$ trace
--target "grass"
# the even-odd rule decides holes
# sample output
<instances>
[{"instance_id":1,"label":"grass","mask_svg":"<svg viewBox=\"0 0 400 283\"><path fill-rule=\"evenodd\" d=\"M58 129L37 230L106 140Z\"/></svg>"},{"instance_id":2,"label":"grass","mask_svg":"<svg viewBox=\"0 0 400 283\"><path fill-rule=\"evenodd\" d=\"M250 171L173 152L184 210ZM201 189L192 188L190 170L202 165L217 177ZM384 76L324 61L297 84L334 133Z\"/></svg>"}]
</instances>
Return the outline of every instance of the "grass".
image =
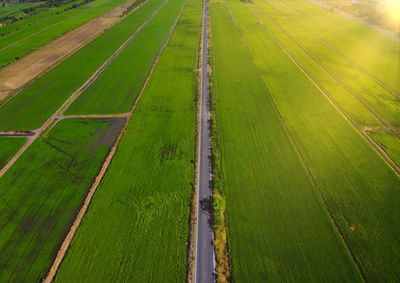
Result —
<instances>
[{"instance_id":1,"label":"grass","mask_svg":"<svg viewBox=\"0 0 400 283\"><path fill-rule=\"evenodd\" d=\"M119 113L124 113L129 111L134 100L139 93L155 59L160 49L167 37L172 24L176 17L176 13L181 8L172 1L167 3L158 13L114 60L104 71L95 82L90 85L74 102L65 114L96 114Z\"/></svg>"},{"instance_id":2,"label":"grass","mask_svg":"<svg viewBox=\"0 0 400 283\"><path fill-rule=\"evenodd\" d=\"M124 282L184 282L186 278L187 255L189 230L188 226L194 174L194 158L197 84L196 65L197 44L200 24L201 1L189 0L186 5L168 44L163 52L148 84L135 110L111 164L102 181L62 263L56 277L55 282L92 282L101 281ZM183 1L170 0L176 5L182 5Z\"/></svg>"},{"instance_id":3,"label":"grass","mask_svg":"<svg viewBox=\"0 0 400 283\"><path fill-rule=\"evenodd\" d=\"M127 1L125 0L98 0L70 10L31 26L6 36L0 38L0 49L2 50L0 56L0 67L3 67L30 52L71 30L80 26L94 18L99 16Z\"/></svg>"},{"instance_id":4,"label":"grass","mask_svg":"<svg viewBox=\"0 0 400 283\"><path fill-rule=\"evenodd\" d=\"M400 178L394 171L361 135L350 124L293 62L247 8L238 1L233 0L229 2L251 54L253 61L272 97L303 157L305 162L314 178L338 227L359 265L366 281L397 281L400 277L398 262L400 258L400 241L397 236L400 228L396 223L400 215L397 208L400 203L398 189L400 185Z\"/></svg>"},{"instance_id":5,"label":"grass","mask_svg":"<svg viewBox=\"0 0 400 283\"><path fill-rule=\"evenodd\" d=\"M372 137L381 147L392 159L399 167L400 165L400 142L398 138L391 133L390 132L382 131L370 131L369 130L368 135Z\"/></svg>"},{"instance_id":6,"label":"grass","mask_svg":"<svg viewBox=\"0 0 400 283\"><path fill-rule=\"evenodd\" d=\"M57 7L50 8L46 7L40 8L37 14L27 16L27 17L17 21L18 22L11 23L4 26L0 27L0 36L2 37L19 30L35 24L48 18L54 16L58 15L64 12L69 10L74 4L80 4L86 0L80 0Z\"/></svg>"},{"instance_id":7,"label":"grass","mask_svg":"<svg viewBox=\"0 0 400 283\"><path fill-rule=\"evenodd\" d=\"M376 81L349 62L343 55L338 53L333 49L336 45L332 40L328 40L332 45L319 41L324 38L324 33L320 32L316 36L298 23L290 21L290 19L279 14L276 16L276 9L266 8L265 2L263 2L265 8L273 12L272 17L276 19L289 34L294 38L306 49L339 81L357 97L360 101L380 118L387 123L400 128L400 81L398 82L399 86L393 86L397 91L397 96L384 88ZM383 36L381 42L370 43L366 40L376 37L375 32L371 31L362 33L362 26L358 27L353 26L353 30L341 30L331 31L330 34L337 34L337 40L342 43L344 39L341 35L343 33L359 39L359 44L350 48L363 55L362 59L353 59L356 63L361 64L370 61L376 62L377 58L380 62L375 63L370 67L365 67L373 76L378 69L380 72L378 78L383 76L382 82L390 85L391 72L399 73L400 69L396 64L388 64L385 60L387 54L390 54L393 62L399 59L400 43L393 42L392 40ZM335 16L327 16L324 21L335 23ZM365 46L371 45L375 48L366 51ZM274 4L279 2L272 0L268 4ZM384 44L384 49L379 50L382 44ZM337 49L345 51L343 46ZM350 46L346 43L347 48Z\"/></svg>"},{"instance_id":8,"label":"grass","mask_svg":"<svg viewBox=\"0 0 400 283\"><path fill-rule=\"evenodd\" d=\"M45 136L34 142L13 166L6 173L0 180L0 281L25 282L37 282L44 276L50 267L60 245L82 202L110 148L113 144L123 125L125 119L69 119L61 121Z\"/></svg>"},{"instance_id":9,"label":"grass","mask_svg":"<svg viewBox=\"0 0 400 283\"><path fill-rule=\"evenodd\" d=\"M65 101L68 97L84 83L136 30L161 4L163 0L151 0L131 14L74 54L46 74L5 104L0 107L0 130L17 130L32 129L40 127Z\"/></svg>"},{"instance_id":10,"label":"grass","mask_svg":"<svg viewBox=\"0 0 400 283\"><path fill-rule=\"evenodd\" d=\"M322 281L360 281L360 276L344 244L330 219L316 188L308 175L269 95L257 71L252 63L252 59L223 1L213 0L210 4L213 76L212 98L214 110L216 115L213 124L213 139L218 141L218 154L213 164L218 167L216 171L220 171L217 187L218 192L226 199L225 203L218 198L220 211L226 205L227 234L232 268L232 281L237 282L289 281L297 282Z\"/></svg>"},{"instance_id":11,"label":"grass","mask_svg":"<svg viewBox=\"0 0 400 283\"><path fill-rule=\"evenodd\" d=\"M4 167L23 145L26 141L26 139L24 138L4 137L0 137L0 169Z\"/></svg>"}]
</instances>

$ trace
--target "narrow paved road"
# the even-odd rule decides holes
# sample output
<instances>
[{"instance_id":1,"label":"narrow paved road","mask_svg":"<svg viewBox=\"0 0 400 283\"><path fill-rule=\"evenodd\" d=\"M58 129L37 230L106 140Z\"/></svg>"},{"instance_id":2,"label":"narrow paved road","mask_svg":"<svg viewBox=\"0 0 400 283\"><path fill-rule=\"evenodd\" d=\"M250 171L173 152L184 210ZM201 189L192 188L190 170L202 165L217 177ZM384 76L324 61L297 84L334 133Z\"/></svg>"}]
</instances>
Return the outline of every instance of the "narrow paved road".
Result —
<instances>
[{"instance_id":1,"label":"narrow paved road","mask_svg":"<svg viewBox=\"0 0 400 283\"><path fill-rule=\"evenodd\" d=\"M198 181L197 224L196 261L195 262L195 283L211 282L215 282L215 266L213 240L212 200L211 175L210 127L209 114L209 90L208 67L208 27L207 0L205 0L203 12L203 37L202 60L201 92L200 111L200 126L199 149L199 164Z\"/></svg>"}]
</instances>

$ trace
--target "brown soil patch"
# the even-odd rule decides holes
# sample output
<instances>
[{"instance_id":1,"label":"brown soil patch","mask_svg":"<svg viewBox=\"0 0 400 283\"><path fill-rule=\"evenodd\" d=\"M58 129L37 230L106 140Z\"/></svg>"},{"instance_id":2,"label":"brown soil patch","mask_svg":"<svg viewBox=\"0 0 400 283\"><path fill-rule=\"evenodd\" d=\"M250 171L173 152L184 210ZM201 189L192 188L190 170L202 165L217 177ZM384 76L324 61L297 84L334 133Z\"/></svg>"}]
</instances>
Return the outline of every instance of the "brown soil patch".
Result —
<instances>
[{"instance_id":1,"label":"brown soil patch","mask_svg":"<svg viewBox=\"0 0 400 283\"><path fill-rule=\"evenodd\" d=\"M34 79L41 75L81 48L109 28L121 20L123 12L126 8L136 0L130 0L124 4L108 12L69 32L57 39L44 46L0 70L0 103L7 98L15 94L17 91L25 86Z\"/></svg>"}]
</instances>

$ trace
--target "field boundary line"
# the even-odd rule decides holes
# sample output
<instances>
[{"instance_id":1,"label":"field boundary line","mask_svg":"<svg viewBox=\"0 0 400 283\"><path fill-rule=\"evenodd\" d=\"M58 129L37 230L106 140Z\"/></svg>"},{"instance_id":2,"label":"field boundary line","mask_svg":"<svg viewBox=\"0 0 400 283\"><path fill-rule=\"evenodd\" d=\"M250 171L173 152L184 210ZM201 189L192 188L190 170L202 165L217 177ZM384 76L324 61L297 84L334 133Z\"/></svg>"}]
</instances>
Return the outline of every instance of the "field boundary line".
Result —
<instances>
[{"instance_id":1,"label":"field boundary line","mask_svg":"<svg viewBox=\"0 0 400 283\"><path fill-rule=\"evenodd\" d=\"M117 56L127 45L141 30L145 26L146 26L161 9L169 0L165 0L159 8L139 27L134 34L129 37L120 47L86 82L67 98L67 99L58 109L54 114L43 123L41 127L31 132L35 133L21 149L17 153L0 171L0 178L6 173L28 147L55 121L57 120L61 113L65 112L72 103L87 87L93 83L102 72Z\"/></svg>"},{"instance_id":2,"label":"field boundary line","mask_svg":"<svg viewBox=\"0 0 400 283\"><path fill-rule=\"evenodd\" d=\"M94 182L90 188L88 193L84 201L84 203L76 217L58 252L48 273L42 282L44 283L48 283L52 282L60 265L81 222L90 204L92 198L105 174L110 164L120 142L126 130L133 113L149 81L159 59L163 50L166 46L179 19L186 4L186 0L185 1L171 28L167 37L160 49L153 63L150 71L143 85L141 90L135 99L133 105L127 115L125 124L120 133L117 139L106 158L99 173L96 177Z\"/></svg>"},{"instance_id":3,"label":"field boundary line","mask_svg":"<svg viewBox=\"0 0 400 283\"><path fill-rule=\"evenodd\" d=\"M363 271L344 236L333 215L330 210L326 200L322 193L313 176L303 157L299 148L293 137L290 133L289 129L279 109L271 95L270 92L263 79L261 79L264 85L264 88L266 93L266 97L270 102L274 109L281 123L283 129L286 135L289 139L294 149L297 154L302 165L311 181L313 185L317 190L318 194L317 194L322 202L322 207L336 231L338 236L340 237L345 248L348 252L357 270L361 277L364 282L366 281L364 272ZM242 39L252 59L252 63L259 77L260 76L260 72L256 66L249 50L246 40L242 36ZM264 22L261 20L247 4L244 4L251 12L263 26L265 26Z\"/></svg>"},{"instance_id":4,"label":"field boundary line","mask_svg":"<svg viewBox=\"0 0 400 283\"><path fill-rule=\"evenodd\" d=\"M331 96L313 77L302 65L286 48L274 34L270 30L254 12L251 8L246 5L246 6L260 22L262 25L268 32L275 41L282 49L291 60L306 76L325 96L328 100L339 112L345 119L356 131L360 136L364 137L371 147L373 149L374 149L383 160L386 161L390 168L391 168L400 176L400 168L374 140L359 126L357 122L352 119L351 117Z\"/></svg>"},{"instance_id":5,"label":"field boundary line","mask_svg":"<svg viewBox=\"0 0 400 283\"><path fill-rule=\"evenodd\" d=\"M400 135L399 131L390 124L386 122L376 115L374 111L372 110L360 99L358 94L354 91L345 83L338 79L336 75L332 72L317 58L313 55L311 51L310 51L301 44L291 35L277 22L267 13L261 9L258 5L254 4L257 8L263 14L270 20L287 36L316 63L326 72L327 72L332 79L333 79L344 89L362 105L371 115L395 135L400 140ZM314 77L313 80L317 80ZM301 68L305 69L304 67Z\"/></svg>"},{"instance_id":6,"label":"field boundary line","mask_svg":"<svg viewBox=\"0 0 400 283\"><path fill-rule=\"evenodd\" d=\"M351 59L341 52L341 51L334 47L326 41L321 38L316 34L294 19L290 17L289 17L283 13L280 14L284 16L289 20L305 31L317 40L336 53L343 58L357 69L368 76L372 79L382 87L394 95L400 98L400 94L385 83L380 80ZM256 6L263 12L267 13L258 4L254 3L252 3ZM291 5L285 1L283 3L293 9L296 9L292 7L291 6ZM275 9L269 2L268 5L269 5Z\"/></svg>"},{"instance_id":7,"label":"field boundary line","mask_svg":"<svg viewBox=\"0 0 400 283\"><path fill-rule=\"evenodd\" d=\"M19 86L13 89L8 89L0 90L0 93L8 93L2 99L0 96L0 107L9 101L16 96L22 91L56 67L65 60L70 57L111 28L119 23L124 19L141 7L149 2L151 0L145 0L145 1L125 15L121 17L121 15L117 21L108 25L102 30L94 34L79 46L71 50L71 51L41 70L41 71ZM128 2L134 4L136 0L132 1L129 1L117 7L116 8L101 15L68 32L41 46L37 49L31 51L24 55L18 60L13 61L12 63L8 64L0 69L0 71L5 71L12 66L16 64L31 54L45 47L50 45L54 42L63 38L61 37L67 36L69 33L74 31L93 21L102 17L127 4Z\"/></svg>"}]
</instances>

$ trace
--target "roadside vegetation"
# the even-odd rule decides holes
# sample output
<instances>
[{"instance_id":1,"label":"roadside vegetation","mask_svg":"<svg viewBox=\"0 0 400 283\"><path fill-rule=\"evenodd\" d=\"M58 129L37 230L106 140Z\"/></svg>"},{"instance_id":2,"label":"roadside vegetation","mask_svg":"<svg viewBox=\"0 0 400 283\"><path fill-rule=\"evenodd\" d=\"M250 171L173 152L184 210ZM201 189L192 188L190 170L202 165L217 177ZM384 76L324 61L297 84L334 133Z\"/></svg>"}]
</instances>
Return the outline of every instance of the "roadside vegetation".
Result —
<instances>
[{"instance_id":1,"label":"roadside vegetation","mask_svg":"<svg viewBox=\"0 0 400 283\"><path fill-rule=\"evenodd\" d=\"M0 282L38 282L43 278L50 267L60 245L82 202L110 148L114 143L126 119L67 119L60 122L46 135L37 140L6 173L0 180Z\"/></svg>"},{"instance_id":2,"label":"roadside vegetation","mask_svg":"<svg viewBox=\"0 0 400 283\"><path fill-rule=\"evenodd\" d=\"M324 204L353 257L364 279L368 281L388 281L400 278L399 267L399 258L400 242L397 236L397 222L400 216L397 209L400 203L399 191L400 177L366 139L358 127L332 101L323 90L316 87L315 81L305 72L286 46L275 33L267 29L271 26L268 22L264 24L252 9L251 4L247 5L235 0L228 0L252 59L282 118L288 129L289 134L297 146L305 164L314 180ZM362 80L355 80L353 86L358 82L362 84Z\"/></svg>"},{"instance_id":3,"label":"roadside vegetation","mask_svg":"<svg viewBox=\"0 0 400 283\"><path fill-rule=\"evenodd\" d=\"M26 139L25 138L5 137L0 137L0 169L4 167L8 162L16 153L23 145L26 141Z\"/></svg>"},{"instance_id":4,"label":"roadside vegetation","mask_svg":"<svg viewBox=\"0 0 400 283\"><path fill-rule=\"evenodd\" d=\"M27 88L23 90L13 98L0 107L0 130L11 130L32 129L39 128L66 100L71 95L93 75L102 65L105 61L111 57L114 53L154 12L164 2L161 0L151 0L97 38L72 55Z\"/></svg>"},{"instance_id":5,"label":"roadside vegetation","mask_svg":"<svg viewBox=\"0 0 400 283\"><path fill-rule=\"evenodd\" d=\"M194 159L197 85L196 60L201 11L201 1L189 0L186 5L167 45L162 53L151 77L134 111L133 115L119 144L112 162L97 191L81 224L76 233L69 250L57 273L55 282L96 281L139 282L184 282L187 274L187 259L190 210L194 172ZM184 1L170 1L177 8L174 12L176 17Z\"/></svg>"}]
</instances>

